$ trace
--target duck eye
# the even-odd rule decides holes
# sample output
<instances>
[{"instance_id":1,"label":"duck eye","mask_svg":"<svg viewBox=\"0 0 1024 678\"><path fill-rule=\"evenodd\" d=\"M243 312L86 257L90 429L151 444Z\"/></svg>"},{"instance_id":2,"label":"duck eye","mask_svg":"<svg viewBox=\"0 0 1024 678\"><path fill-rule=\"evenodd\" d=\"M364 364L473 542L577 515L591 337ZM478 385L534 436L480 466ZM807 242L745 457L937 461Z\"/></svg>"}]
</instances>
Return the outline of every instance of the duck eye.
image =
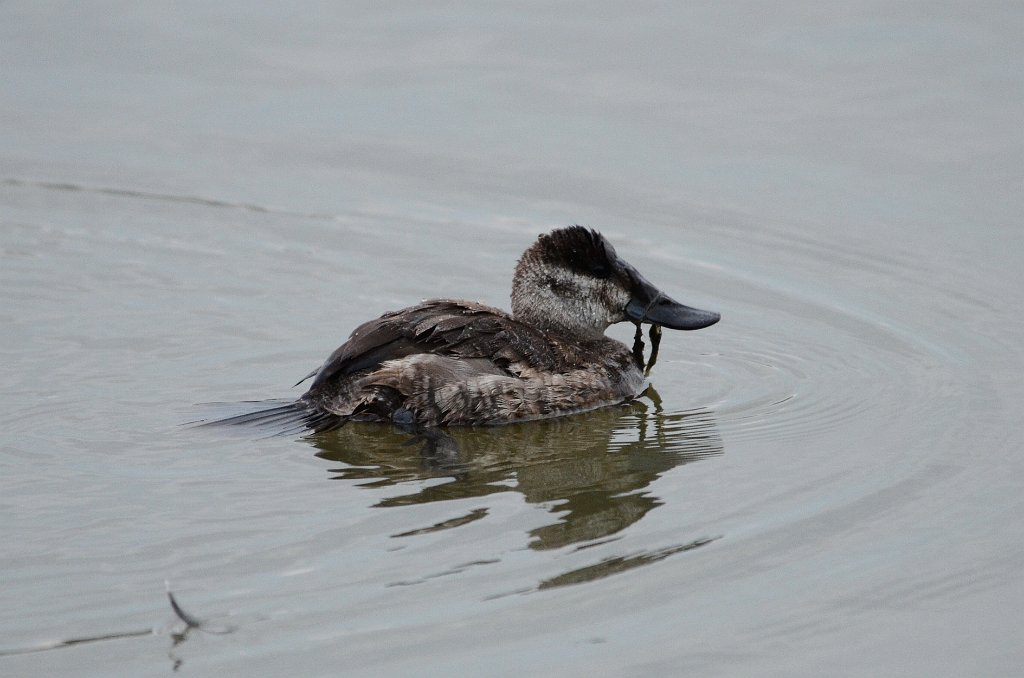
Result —
<instances>
[{"instance_id":1,"label":"duck eye","mask_svg":"<svg viewBox=\"0 0 1024 678\"><path fill-rule=\"evenodd\" d=\"M555 294L563 296L571 296L577 292L577 288L571 281L558 278L554 276L548 276L544 282L546 286L550 288Z\"/></svg>"},{"instance_id":2,"label":"duck eye","mask_svg":"<svg viewBox=\"0 0 1024 678\"><path fill-rule=\"evenodd\" d=\"M611 267L605 262L601 262L599 263L595 263L590 266L590 274L598 278L608 278L611 274Z\"/></svg>"}]
</instances>

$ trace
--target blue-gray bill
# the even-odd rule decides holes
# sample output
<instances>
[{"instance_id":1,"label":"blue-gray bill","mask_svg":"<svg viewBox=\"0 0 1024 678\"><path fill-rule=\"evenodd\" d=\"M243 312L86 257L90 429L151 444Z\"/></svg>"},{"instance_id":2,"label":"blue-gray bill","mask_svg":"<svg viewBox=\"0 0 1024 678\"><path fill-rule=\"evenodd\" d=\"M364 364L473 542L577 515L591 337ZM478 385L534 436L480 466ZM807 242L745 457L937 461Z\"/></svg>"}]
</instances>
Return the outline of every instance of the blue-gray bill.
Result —
<instances>
[{"instance_id":1,"label":"blue-gray bill","mask_svg":"<svg viewBox=\"0 0 1024 678\"><path fill-rule=\"evenodd\" d=\"M630 274L632 281L632 298L624 310L628 319L637 323L647 323L671 329L684 330L695 330L708 327L720 321L720 313L698 309L681 304L661 292L634 269L630 267Z\"/></svg>"}]
</instances>

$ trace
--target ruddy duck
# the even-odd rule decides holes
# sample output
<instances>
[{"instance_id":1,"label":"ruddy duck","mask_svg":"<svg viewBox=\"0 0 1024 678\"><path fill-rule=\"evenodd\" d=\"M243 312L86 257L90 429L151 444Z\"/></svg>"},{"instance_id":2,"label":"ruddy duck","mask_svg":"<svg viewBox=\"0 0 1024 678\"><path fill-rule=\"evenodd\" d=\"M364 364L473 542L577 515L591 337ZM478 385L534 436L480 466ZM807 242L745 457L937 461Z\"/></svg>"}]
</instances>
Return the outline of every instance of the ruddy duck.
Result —
<instances>
[{"instance_id":1,"label":"ruddy duck","mask_svg":"<svg viewBox=\"0 0 1024 678\"><path fill-rule=\"evenodd\" d=\"M718 313L687 307L664 295L618 255L610 243L595 230L573 225L543 235L522 255L514 271L511 298L512 313L472 302L448 299L429 300L364 323L318 368L301 381L314 377L308 391L294 403L225 421L297 424L318 431L339 427L349 420L392 422L403 426L494 425L567 415L635 399L646 388L642 351L603 335L609 325L629 320L639 326L651 323L653 341L662 327L690 331L707 327L721 319Z\"/></svg>"}]
</instances>

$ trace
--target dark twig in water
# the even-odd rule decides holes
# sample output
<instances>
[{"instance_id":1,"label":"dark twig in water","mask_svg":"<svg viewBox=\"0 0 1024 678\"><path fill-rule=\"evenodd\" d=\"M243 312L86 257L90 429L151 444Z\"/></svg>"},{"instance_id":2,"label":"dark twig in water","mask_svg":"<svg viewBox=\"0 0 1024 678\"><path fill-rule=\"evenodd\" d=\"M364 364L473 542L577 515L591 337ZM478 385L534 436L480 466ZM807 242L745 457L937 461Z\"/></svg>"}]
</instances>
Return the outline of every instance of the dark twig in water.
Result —
<instances>
[{"instance_id":1,"label":"dark twig in water","mask_svg":"<svg viewBox=\"0 0 1024 678\"><path fill-rule=\"evenodd\" d=\"M177 602L172 592L168 590L167 595L172 609L181 621L182 621L190 628L202 628L202 622L184 611Z\"/></svg>"},{"instance_id":2,"label":"dark twig in water","mask_svg":"<svg viewBox=\"0 0 1024 678\"><path fill-rule=\"evenodd\" d=\"M226 634L231 633L236 630L233 626L211 627L207 623L188 613L181 608L167 584L167 595L172 609L178 618L190 629L197 629L204 632L214 634Z\"/></svg>"},{"instance_id":3,"label":"dark twig in water","mask_svg":"<svg viewBox=\"0 0 1024 678\"><path fill-rule=\"evenodd\" d=\"M126 631L105 633L89 636L76 637L42 644L34 646L15 648L0 648L0 657L36 653L88 644L154 635L158 635L162 632L158 627ZM181 633L172 633L175 647L183 641L191 629L197 629L206 633L217 634L225 634L234 632L237 627L229 626L212 626L183 610L170 590L167 583L167 595L174 614L187 626ZM175 672L181 664L180 660L175 659Z\"/></svg>"}]
</instances>

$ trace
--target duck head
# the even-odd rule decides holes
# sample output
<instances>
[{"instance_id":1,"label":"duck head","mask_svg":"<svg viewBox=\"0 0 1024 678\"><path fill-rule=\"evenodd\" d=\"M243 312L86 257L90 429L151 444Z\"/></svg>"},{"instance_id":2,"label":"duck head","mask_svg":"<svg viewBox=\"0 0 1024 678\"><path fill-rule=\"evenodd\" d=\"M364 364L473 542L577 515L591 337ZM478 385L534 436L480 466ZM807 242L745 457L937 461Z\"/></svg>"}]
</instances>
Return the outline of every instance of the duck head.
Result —
<instances>
[{"instance_id":1,"label":"duck head","mask_svg":"<svg viewBox=\"0 0 1024 678\"><path fill-rule=\"evenodd\" d=\"M597 231L579 226L570 226L542 235L521 257L515 269L512 291L512 311L515 318L536 327L556 331L583 338L592 338L602 335L611 324L628 320L638 323L648 323L670 329L693 330L711 326L721 318L718 313L696 309L679 303L656 288L632 266L618 256L610 243Z\"/></svg>"}]
</instances>

